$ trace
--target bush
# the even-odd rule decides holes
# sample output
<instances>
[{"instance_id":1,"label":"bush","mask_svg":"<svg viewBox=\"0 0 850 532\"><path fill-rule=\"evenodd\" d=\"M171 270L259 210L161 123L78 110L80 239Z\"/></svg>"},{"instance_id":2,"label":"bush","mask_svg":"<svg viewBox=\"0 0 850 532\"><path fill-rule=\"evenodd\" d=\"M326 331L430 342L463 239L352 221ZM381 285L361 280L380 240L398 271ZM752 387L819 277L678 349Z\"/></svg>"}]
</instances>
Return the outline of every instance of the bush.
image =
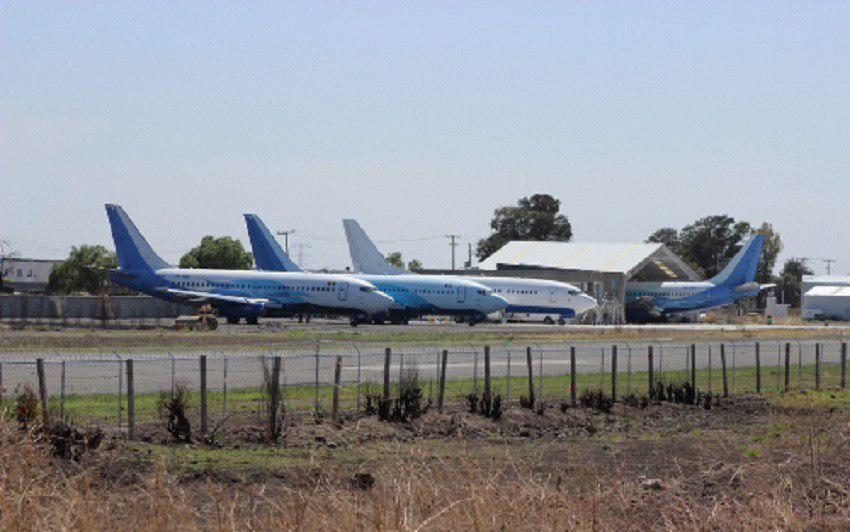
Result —
<instances>
[{"instance_id":1,"label":"bush","mask_svg":"<svg viewBox=\"0 0 850 532\"><path fill-rule=\"evenodd\" d=\"M377 413L380 421L406 422L416 419L428 411L431 405L430 399L426 401L418 380L418 370L413 367L404 371L399 385L397 397L385 399L382 394L373 393L366 395L366 406L365 411L368 416Z\"/></svg>"},{"instance_id":2,"label":"bush","mask_svg":"<svg viewBox=\"0 0 850 532\"><path fill-rule=\"evenodd\" d=\"M630 393L621 398L621 402L626 405L638 408L643 409L647 407L649 403L649 398L645 395L638 396L634 393Z\"/></svg>"},{"instance_id":3,"label":"bush","mask_svg":"<svg viewBox=\"0 0 850 532\"><path fill-rule=\"evenodd\" d=\"M23 384L16 387L15 393L16 397L15 399L16 419L23 429L31 423L35 421L37 417L38 398L35 392L29 384Z\"/></svg>"},{"instance_id":4,"label":"bush","mask_svg":"<svg viewBox=\"0 0 850 532\"><path fill-rule=\"evenodd\" d=\"M102 441L104 436L103 432L98 428L81 429L64 421L58 421L43 428L43 434L49 442L54 456L68 460L79 461L85 452L97 449Z\"/></svg>"},{"instance_id":5,"label":"bush","mask_svg":"<svg viewBox=\"0 0 850 532\"><path fill-rule=\"evenodd\" d=\"M188 395L186 384L182 382L178 382L175 386L173 396L169 398L164 391L160 393L158 408L161 417L167 415L166 429L176 441L182 441L186 443L191 443L191 427L186 414L186 409L188 405Z\"/></svg>"},{"instance_id":6,"label":"bush","mask_svg":"<svg viewBox=\"0 0 850 532\"><path fill-rule=\"evenodd\" d=\"M611 411L614 403L613 397L610 396L600 389L593 390L589 389L585 389L581 394L579 398L579 403L586 408L592 408L602 412L607 413Z\"/></svg>"},{"instance_id":7,"label":"bush","mask_svg":"<svg viewBox=\"0 0 850 532\"><path fill-rule=\"evenodd\" d=\"M520 404L522 408L531 409L535 408L534 407L534 403L535 403L534 397L529 397L521 396L519 399Z\"/></svg>"}]
</instances>

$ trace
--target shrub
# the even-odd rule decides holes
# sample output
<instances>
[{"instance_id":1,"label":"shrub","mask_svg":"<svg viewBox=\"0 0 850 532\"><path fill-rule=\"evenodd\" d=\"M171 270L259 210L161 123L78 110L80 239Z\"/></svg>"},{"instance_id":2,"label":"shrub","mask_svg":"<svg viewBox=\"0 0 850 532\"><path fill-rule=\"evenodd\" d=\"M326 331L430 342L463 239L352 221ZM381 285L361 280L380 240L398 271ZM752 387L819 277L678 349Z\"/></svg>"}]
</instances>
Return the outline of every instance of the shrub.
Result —
<instances>
[{"instance_id":1,"label":"shrub","mask_svg":"<svg viewBox=\"0 0 850 532\"><path fill-rule=\"evenodd\" d=\"M638 396L633 393L629 393L622 397L621 402L626 405L638 408L643 409L647 407L649 403L649 398L645 395Z\"/></svg>"},{"instance_id":2,"label":"shrub","mask_svg":"<svg viewBox=\"0 0 850 532\"><path fill-rule=\"evenodd\" d=\"M534 407L534 403L535 403L534 397L529 397L521 396L519 399L520 404L522 408L531 409L535 408Z\"/></svg>"},{"instance_id":3,"label":"shrub","mask_svg":"<svg viewBox=\"0 0 850 532\"><path fill-rule=\"evenodd\" d=\"M15 393L16 397L15 401L16 419L22 428L26 428L28 424L34 422L37 417L38 398L35 392L29 384L17 385Z\"/></svg>"},{"instance_id":4,"label":"shrub","mask_svg":"<svg viewBox=\"0 0 850 532\"><path fill-rule=\"evenodd\" d=\"M173 396L169 398L164 391L160 393L158 408L161 417L167 415L166 429L176 441L182 441L186 443L191 443L191 426L186 415L186 409L188 405L188 395L186 384L182 382L178 382L175 386Z\"/></svg>"},{"instance_id":5,"label":"shrub","mask_svg":"<svg viewBox=\"0 0 850 532\"><path fill-rule=\"evenodd\" d=\"M56 457L79 462L85 452L97 449L102 441L104 436L103 432L98 428L81 429L70 423L63 421L58 421L43 428L43 434L50 443L52 454Z\"/></svg>"},{"instance_id":6,"label":"shrub","mask_svg":"<svg viewBox=\"0 0 850 532\"><path fill-rule=\"evenodd\" d=\"M586 408L592 408L605 413L611 412L614 402L613 398L600 389L593 390L589 389L585 389L579 397L579 401L582 406Z\"/></svg>"}]
</instances>

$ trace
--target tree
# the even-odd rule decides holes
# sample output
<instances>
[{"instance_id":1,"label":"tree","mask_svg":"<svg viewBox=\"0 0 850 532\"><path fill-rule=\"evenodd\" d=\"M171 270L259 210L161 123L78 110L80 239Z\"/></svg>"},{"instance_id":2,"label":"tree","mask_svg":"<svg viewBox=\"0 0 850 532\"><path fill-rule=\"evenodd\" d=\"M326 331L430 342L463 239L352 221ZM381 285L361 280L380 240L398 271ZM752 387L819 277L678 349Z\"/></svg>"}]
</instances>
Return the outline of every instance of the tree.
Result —
<instances>
[{"instance_id":1,"label":"tree","mask_svg":"<svg viewBox=\"0 0 850 532\"><path fill-rule=\"evenodd\" d=\"M674 228L661 228L653 233L646 241L648 243L660 243L671 249L672 252L678 253L679 243L679 232Z\"/></svg>"},{"instance_id":2,"label":"tree","mask_svg":"<svg viewBox=\"0 0 850 532\"><path fill-rule=\"evenodd\" d=\"M108 275L107 270L117 268L117 259L115 254L101 245L83 245L72 247L68 259L55 265L49 276L47 290L51 293L61 293L86 292L92 294L101 294L106 292L108 288Z\"/></svg>"},{"instance_id":3,"label":"tree","mask_svg":"<svg viewBox=\"0 0 850 532\"><path fill-rule=\"evenodd\" d=\"M386 256L386 259L389 264L398 268L405 269L405 264L403 260L401 252L396 251L391 253Z\"/></svg>"},{"instance_id":4,"label":"tree","mask_svg":"<svg viewBox=\"0 0 850 532\"><path fill-rule=\"evenodd\" d=\"M411 259L408 263L407 267L411 271L417 271L422 270L423 266L421 262L417 259Z\"/></svg>"},{"instance_id":5,"label":"tree","mask_svg":"<svg viewBox=\"0 0 850 532\"><path fill-rule=\"evenodd\" d=\"M786 261L777 279L778 288L783 296L783 303L789 304L795 308L799 308L801 304L801 285L803 275L812 275L813 271L805 265L801 259L790 258Z\"/></svg>"},{"instance_id":6,"label":"tree","mask_svg":"<svg viewBox=\"0 0 850 532\"><path fill-rule=\"evenodd\" d=\"M560 201L547 194L536 194L529 197L521 198L515 206L503 206L496 209L490 226L494 233L478 242L476 253L479 261L484 260L511 240L552 241L569 241L573 235L571 225L567 217L559 213L560 207Z\"/></svg>"},{"instance_id":7,"label":"tree","mask_svg":"<svg viewBox=\"0 0 850 532\"><path fill-rule=\"evenodd\" d=\"M217 238L208 235L203 237L199 245L193 248L181 258L179 264L180 268L198 268L211 269L242 270L251 269L253 262L253 256L246 251L240 241L227 236Z\"/></svg>"}]
</instances>

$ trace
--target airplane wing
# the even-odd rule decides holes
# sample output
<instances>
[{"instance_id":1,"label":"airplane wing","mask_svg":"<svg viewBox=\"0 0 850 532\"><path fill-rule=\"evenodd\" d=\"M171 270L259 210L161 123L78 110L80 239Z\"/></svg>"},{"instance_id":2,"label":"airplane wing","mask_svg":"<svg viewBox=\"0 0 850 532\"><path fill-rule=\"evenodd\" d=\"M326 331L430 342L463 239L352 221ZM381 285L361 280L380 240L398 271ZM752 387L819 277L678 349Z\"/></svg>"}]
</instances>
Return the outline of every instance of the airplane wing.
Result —
<instances>
[{"instance_id":1,"label":"airplane wing","mask_svg":"<svg viewBox=\"0 0 850 532\"><path fill-rule=\"evenodd\" d=\"M252 305L264 304L270 301L264 298L250 298L239 296L230 296L221 294L166 288L163 291L191 303L198 303L219 302L239 304Z\"/></svg>"}]
</instances>

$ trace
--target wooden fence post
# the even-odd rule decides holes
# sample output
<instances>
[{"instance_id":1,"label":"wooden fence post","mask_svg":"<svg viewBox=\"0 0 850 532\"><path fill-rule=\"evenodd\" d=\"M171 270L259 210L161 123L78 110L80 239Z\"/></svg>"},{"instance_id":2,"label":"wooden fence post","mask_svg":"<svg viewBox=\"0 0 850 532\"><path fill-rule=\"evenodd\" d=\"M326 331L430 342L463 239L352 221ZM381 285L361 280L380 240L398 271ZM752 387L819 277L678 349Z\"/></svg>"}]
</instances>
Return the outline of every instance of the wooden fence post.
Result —
<instances>
[{"instance_id":1,"label":"wooden fence post","mask_svg":"<svg viewBox=\"0 0 850 532\"><path fill-rule=\"evenodd\" d=\"M39 398L41 402L42 418L42 423L47 426L49 419L49 415L48 411L46 383L45 378L44 361L41 357L36 360Z\"/></svg>"},{"instance_id":2,"label":"wooden fence post","mask_svg":"<svg viewBox=\"0 0 850 532\"><path fill-rule=\"evenodd\" d=\"M611 393L612 401L616 402L617 394L617 372L618 350L617 345L612 345L611 372Z\"/></svg>"},{"instance_id":3,"label":"wooden fence post","mask_svg":"<svg viewBox=\"0 0 850 532\"><path fill-rule=\"evenodd\" d=\"M816 346L815 359L815 389L818 390L820 389L820 372L821 350L821 343L817 341Z\"/></svg>"},{"instance_id":4,"label":"wooden fence post","mask_svg":"<svg viewBox=\"0 0 850 532\"><path fill-rule=\"evenodd\" d=\"M846 383L846 373L847 351L847 343L843 342L841 345L841 376L840 385L841 389L845 389Z\"/></svg>"},{"instance_id":5,"label":"wooden fence post","mask_svg":"<svg viewBox=\"0 0 850 532\"><path fill-rule=\"evenodd\" d=\"M448 357L448 350L444 349L442 353L442 361L440 369L439 389L438 400L438 411L442 412L443 410L445 393L447 357Z\"/></svg>"},{"instance_id":6,"label":"wooden fence post","mask_svg":"<svg viewBox=\"0 0 850 532\"><path fill-rule=\"evenodd\" d=\"M695 344L691 344L691 351L690 355L691 359L691 382L693 390L696 392L697 385L696 384L696 348Z\"/></svg>"},{"instance_id":7,"label":"wooden fence post","mask_svg":"<svg viewBox=\"0 0 850 532\"><path fill-rule=\"evenodd\" d=\"M342 355L337 355L335 364L333 392L332 409L332 418L335 423L339 421L339 393L341 376L342 360Z\"/></svg>"},{"instance_id":8,"label":"wooden fence post","mask_svg":"<svg viewBox=\"0 0 850 532\"><path fill-rule=\"evenodd\" d=\"M721 342L720 347L720 354L722 370L723 397L726 398L729 396L728 391L728 382L727 365L725 348L725 344Z\"/></svg>"},{"instance_id":9,"label":"wooden fence post","mask_svg":"<svg viewBox=\"0 0 850 532\"><path fill-rule=\"evenodd\" d=\"M129 359L125 361L126 376L127 380L127 412L128 416L127 420L128 424L128 439L132 441L135 437L135 428L134 401L135 397L134 388L134 381L133 360Z\"/></svg>"},{"instance_id":10,"label":"wooden fence post","mask_svg":"<svg viewBox=\"0 0 850 532\"><path fill-rule=\"evenodd\" d=\"M756 393L759 394L761 393L761 364L760 349L760 345L757 341L755 344L755 352L756 374Z\"/></svg>"},{"instance_id":11,"label":"wooden fence post","mask_svg":"<svg viewBox=\"0 0 850 532\"><path fill-rule=\"evenodd\" d=\"M485 400L489 400L491 396L491 377L490 354L490 346L484 346L484 393L483 397Z\"/></svg>"},{"instance_id":12,"label":"wooden fence post","mask_svg":"<svg viewBox=\"0 0 850 532\"><path fill-rule=\"evenodd\" d=\"M207 412L207 359L206 355L201 355L199 360L200 364L200 413L201 417L200 422L200 430L202 434L206 434L208 428L207 423L208 419Z\"/></svg>"},{"instance_id":13,"label":"wooden fence post","mask_svg":"<svg viewBox=\"0 0 850 532\"><path fill-rule=\"evenodd\" d=\"M533 369L532 352L531 347L527 347L526 353L527 365L528 379L529 399L529 403L532 407L535 402L534 386L533 381Z\"/></svg>"},{"instance_id":14,"label":"wooden fence post","mask_svg":"<svg viewBox=\"0 0 850 532\"><path fill-rule=\"evenodd\" d=\"M654 369L654 364L653 357L654 359L653 346L649 344L647 352L648 376L648 393L651 400L655 397Z\"/></svg>"},{"instance_id":15,"label":"wooden fence post","mask_svg":"<svg viewBox=\"0 0 850 532\"><path fill-rule=\"evenodd\" d=\"M784 370L784 389L787 393L790 389L790 358L791 344L786 341L785 347Z\"/></svg>"},{"instance_id":16,"label":"wooden fence post","mask_svg":"<svg viewBox=\"0 0 850 532\"><path fill-rule=\"evenodd\" d=\"M269 385L270 389L268 390L269 396L268 427L270 440L276 442L279 434L279 428L277 425L279 406L280 378L281 366L281 357L278 355L273 358L271 381Z\"/></svg>"},{"instance_id":17,"label":"wooden fence post","mask_svg":"<svg viewBox=\"0 0 850 532\"><path fill-rule=\"evenodd\" d=\"M387 347L385 350L384 368L383 377L383 398L385 401L389 401L390 395L390 376L391 354L391 348Z\"/></svg>"},{"instance_id":18,"label":"wooden fence post","mask_svg":"<svg viewBox=\"0 0 850 532\"><path fill-rule=\"evenodd\" d=\"M577 398L576 397L576 350L575 346L571 346L570 351L570 396L571 406L575 407Z\"/></svg>"}]
</instances>

